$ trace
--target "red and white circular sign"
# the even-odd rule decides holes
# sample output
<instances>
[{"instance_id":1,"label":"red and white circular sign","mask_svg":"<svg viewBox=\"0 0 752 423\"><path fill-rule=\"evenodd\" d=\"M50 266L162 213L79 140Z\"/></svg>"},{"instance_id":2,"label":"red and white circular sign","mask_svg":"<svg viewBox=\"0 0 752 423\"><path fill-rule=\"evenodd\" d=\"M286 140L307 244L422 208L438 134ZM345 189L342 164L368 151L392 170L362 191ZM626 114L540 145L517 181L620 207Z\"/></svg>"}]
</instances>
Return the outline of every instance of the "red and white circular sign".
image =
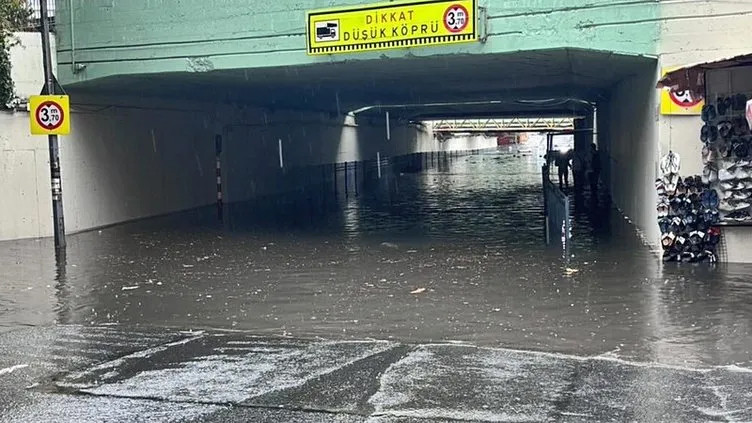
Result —
<instances>
[{"instance_id":1,"label":"red and white circular sign","mask_svg":"<svg viewBox=\"0 0 752 423\"><path fill-rule=\"evenodd\" d=\"M460 32L468 26L470 17L467 8L459 4L454 4L445 11L443 20L446 29L451 32L455 33Z\"/></svg>"},{"instance_id":2,"label":"red and white circular sign","mask_svg":"<svg viewBox=\"0 0 752 423\"><path fill-rule=\"evenodd\" d=\"M35 115L36 122L43 128L47 130L55 130L63 124L65 118L62 106L55 101L45 101L37 107Z\"/></svg>"},{"instance_id":3,"label":"red and white circular sign","mask_svg":"<svg viewBox=\"0 0 752 423\"><path fill-rule=\"evenodd\" d=\"M672 89L669 92L669 96L672 102L681 107L688 108L694 107L704 100L703 99L702 96L695 94L688 90L676 91Z\"/></svg>"}]
</instances>

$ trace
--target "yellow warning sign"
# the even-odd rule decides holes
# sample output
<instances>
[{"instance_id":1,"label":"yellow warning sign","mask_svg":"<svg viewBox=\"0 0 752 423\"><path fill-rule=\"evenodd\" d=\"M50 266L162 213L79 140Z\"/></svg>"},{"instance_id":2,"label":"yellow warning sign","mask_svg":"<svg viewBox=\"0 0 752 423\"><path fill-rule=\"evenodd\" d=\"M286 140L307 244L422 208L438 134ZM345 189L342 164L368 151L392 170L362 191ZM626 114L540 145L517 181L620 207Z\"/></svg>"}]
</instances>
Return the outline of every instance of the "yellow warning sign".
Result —
<instances>
[{"instance_id":1,"label":"yellow warning sign","mask_svg":"<svg viewBox=\"0 0 752 423\"><path fill-rule=\"evenodd\" d=\"M307 51L309 55L318 55L360 52L399 48L405 48L471 42L477 40L476 19L476 0L435 0L423 1L417 0L375 4L311 11L307 13Z\"/></svg>"},{"instance_id":2,"label":"yellow warning sign","mask_svg":"<svg viewBox=\"0 0 752 423\"><path fill-rule=\"evenodd\" d=\"M660 109L661 115L700 115L704 104L703 93L695 93L688 90L676 90L668 88L663 88L661 92ZM669 67L662 69L662 77L671 71L679 67Z\"/></svg>"},{"instance_id":3,"label":"yellow warning sign","mask_svg":"<svg viewBox=\"0 0 752 423\"><path fill-rule=\"evenodd\" d=\"M66 135L70 133L70 116L69 97L64 95L42 95L38 96L31 96L29 100L30 110L30 122L31 134L36 135Z\"/></svg>"}]
</instances>

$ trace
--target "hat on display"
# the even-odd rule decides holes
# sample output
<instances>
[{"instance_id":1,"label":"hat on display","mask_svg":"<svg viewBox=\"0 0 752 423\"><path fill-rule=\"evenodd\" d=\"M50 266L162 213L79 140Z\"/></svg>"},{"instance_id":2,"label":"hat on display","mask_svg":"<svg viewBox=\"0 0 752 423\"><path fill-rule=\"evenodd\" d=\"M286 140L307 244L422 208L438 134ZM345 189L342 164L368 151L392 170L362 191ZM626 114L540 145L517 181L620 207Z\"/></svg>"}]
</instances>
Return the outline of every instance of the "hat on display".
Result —
<instances>
[{"instance_id":1,"label":"hat on display","mask_svg":"<svg viewBox=\"0 0 752 423\"><path fill-rule=\"evenodd\" d=\"M703 241L705 234L704 232L697 230L696 230L689 233L689 239L691 244L693 245L697 245L701 243Z\"/></svg>"},{"instance_id":2,"label":"hat on display","mask_svg":"<svg viewBox=\"0 0 752 423\"><path fill-rule=\"evenodd\" d=\"M749 211L745 210L739 210L729 213L724 216L724 220L732 220L740 222L746 222L752 220L752 215L751 217Z\"/></svg>"},{"instance_id":3,"label":"hat on display","mask_svg":"<svg viewBox=\"0 0 752 423\"><path fill-rule=\"evenodd\" d=\"M742 93L740 93L733 96L733 106L732 106L734 110L741 111L745 110L748 99L746 95Z\"/></svg>"},{"instance_id":4,"label":"hat on display","mask_svg":"<svg viewBox=\"0 0 752 423\"><path fill-rule=\"evenodd\" d=\"M718 160L717 162L719 169L723 169L731 171L737 166L738 162L734 160L728 159L721 159L723 160Z\"/></svg>"},{"instance_id":5,"label":"hat on display","mask_svg":"<svg viewBox=\"0 0 752 423\"><path fill-rule=\"evenodd\" d=\"M729 138L732 134L733 125L731 121L725 120L718 123L717 128L718 134L721 138L725 139Z\"/></svg>"},{"instance_id":6,"label":"hat on display","mask_svg":"<svg viewBox=\"0 0 752 423\"><path fill-rule=\"evenodd\" d=\"M731 212L736 210L736 205L734 201L729 199L725 199L721 201L720 200L719 209L720 210L726 212Z\"/></svg>"},{"instance_id":7,"label":"hat on display","mask_svg":"<svg viewBox=\"0 0 752 423\"><path fill-rule=\"evenodd\" d=\"M720 181L723 182L731 181L731 180L735 179L735 177L733 173L728 170L724 169L720 169L718 172L718 176Z\"/></svg>"},{"instance_id":8,"label":"hat on display","mask_svg":"<svg viewBox=\"0 0 752 423\"><path fill-rule=\"evenodd\" d=\"M732 149L730 144L725 142L721 143L718 147L718 152L721 157L726 158L730 157Z\"/></svg>"},{"instance_id":9,"label":"hat on display","mask_svg":"<svg viewBox=\"0 0 752 423\"><path fill-rule=\"evenodd\" d=\"M680 179L678 174L667 174L664 178L665 190L668 195L674 195L676 191L677 185Z\"/></svg>"},{"instance_id":10,"label":"hat on display","mask_svg":"<svg viewBox=\"0 0 752 423\"><path fill-rule=\"evenodd\" d=\"M717 158L718 154L716 149L710 145L706 144L703 146L702 153L701 151L703 163L707 164L708 163L713 163Z\"/></svg>"},{"instance_id":11,"label":"hat on display","mask_svg":"<svg viewBox=\"0 0 752 423\"><path fill-rule=\"evenodd\" d=\"M739 211L747 209L752 205L752 203L749 202L745 200L734 200L733 205L734 203L735 211Z\"/></svg>"},{"instance_id":12,"label":"hat on display","mask_svg":"<svg viewBox=\"0 0 752 423\"><path fill-rule=\"evenodd\" d=\"M707 230L710 226L709 227L710 224L703 219L699 219L696 225L697 230L703 231L707 231Z\"/></svg>"},{"instance_id":13,"label":"hat on display","mask_svg":"<svg viewBox=\"0 0 752 423\"><path fill-rule=\"evenodd\" d=\"M659 218L658 222L659 228L662 234L668 233L670 230L671 219L667 217L661 217L663 218Z\"/></svg>"},{"instance_id":14,"label":"hat on display","mask_svg":"<svg viewBox=\"0 0 752 423\"><path fill-rule=\"evenodd\" d=\"M702 109L701 113L701 117L704 122L708 122L716 118L716 110L714 106L706 104Z\"/></svg>"},{"instance_id":15,"label":"hat on display","mask_svg":"<svg viewBox=\"0 0 752 423\"><path fill-rule=\"evenodd\" d=\"M657 205L657 211L658 217L662 218L668 216L670 211L670 207L668 203L666 202L662 202Z\"/></svg>"},{"instance_id":16,"label":"hat on display","mask_svg":"<svg viewBox=\"0 0 752 423\"><path fill-rule=\"evenodd\" d=\"M718 137L719 132L717 127L711 124L707 123L701 127L700 138L702 142L707 143L714 142Z\"/></svg>"},{"instance_id":17,"label":"hat on display","mask_svg":"<svg viewBox=\"0 0 752 423\"><path fill-rule=\"evenodd\" d=\"M681 196L682 196L687 193L687 186L683 181L681 178L679 178L676 185L676 195Z\"/></svg>"},{"instance_id":18,"label":"hat on display","mask_svg":"<svg viewBox=\"0 0 752 423\"><path fill-rule=\"evenodd\" d=\"M658 196L661 197L666 197L667 195L665 184L664 185L663 181L660 181L660 183L656 183L656 191Z\"/></svg>"},{"instance_id":19,"label":"hat on display","mask_svg":"<svg viewBox=\"0 0 752 423\"><path fill-rule=\"evenodd\" d=\"M703 174L700 181L704 184L709 184L714 183L718 181L718 171L711 165L706 165L703 170Z\"/></svg>"},{"instance_id":20,"label":"hat on display","mask_svg":"<svg viewBox=\"0 0 752 423\"><path fill-rule=\"evenodd\" d=\"M735 179L740 180L748 179L750 176L749 172L746 171L744 167L737 167L734 172L734 175ZM743 185L742 190L744 187Z\"/></svg>"},{"instance_id":21,"label":"hat on display","mask_svg":"<svg viewBox=\"0 0 752 423\"><path fill-rule=\"evenodd\" d=\"M720 219L720 217L717 210L706 210L703 217L703 220L707 223L712 225L718 223Z\"/></svg>"},{"instance_id":22,"label":"hat on display","mask_svg":"<svg viewBox=\"0 0 752 423\"><path fill-rule=\"evenodd\" d=\"M681 253L681 261L684 262L692 262L696 260L696 254L692 252L688 251L686 251Z\"/></svg>"},{"instance_id":23,"label":"hat on display","mask_svg":"<svg viewBox=\"0 0 752 423\"><path fill-rule=\"evenodd\" d=\"M693 176L688 176L683 179L683 182L686 189L686 194L690 194L694 185L695 185L695 181Z\"/></svg>"},{"instance_id":24,"label":"hat on display","mask_svg":"<svg viewBox=\"0 0 752 423\"><path fill-rule=\"evenodd\" d=\"M744 159L749 157L750 149L750 145L745 142L736 142L733 146L733 152L735 156L739 159ZM741 163L737 162L737 165L742 165Z\"/></svg>"},{"instance_id":25,"label":"hat on display","mask_svg":"<svg viewBox=\"0 0 752 423\"><path fill-rule=\"evenodd\" d=\"M748 200L752 194L750 194L748 190L744 190L740 191L732 192L732 198L735 200Z\"/></svg>"},{"instance_id":26,"label":"hat on display","mask_svg":"<svg viewBox=\"0 0 752 423\"><path fill-rule=\"evenodd\" d=\"M687 213L686 213L682 220L683 224L684 224L685 228L690 228L696 223L697 219L697 218L693 213L689 212Z\"/></svg>"},{"instance_id":27,"label":"hat on display","mask_svg":"<svg viewBox=\"0 0 752 423\"><path fill-rule=\"evenodd\" d=\"M726 97L720 96L716 99L716 109L719 116L721 116L725 115L727 109L725 99L726 101Z\"/></svg>"},{"instance_id":28,"label":"hat on display","mask_svg":"<svg viewBox=\"0 0 752 423\"><path fill-rule=\"evenodd\" d=\"M666 249L671 248L674 244L676 237L677 236L673 233L666 233L662 234L661 243L665 250Z\"/></svg>"},{"instance_id":29,"label":"hat on display","mask_svg":"<svg viewBox=\"0 0 752 423\"><path fill-rule=\"evenodd\" d=\"M678 233L682 232L684 228L682 220L680 217L676 216L671 219L670 228L670 232L677 233Z\"/></svg>"},{"instance_id":30,"label":"hat on display","mask_svg":"<svg viewBox=\"0 0 752 423\"><path fill-rule=\"evenodd\" d=\"M749 134L749 128L746 121L745 117L735 117L732 121L732 131L734 135L739 136L745 136Z\"/></svg>"},{"instance_id":31,"label":"hat on display","mask_svg":"<svg viewBox=\"0 0 752 423\"><path fill-rule=\"evenodd\" d=\"M663 261L666 262L674 262L678 260L678 253L674 250L669 248L665 251L664 252L663 257Z\"/></svg>"},{"instance_id":32,"label":"hat on display","mask_svg":"<svg viewBox=\"0 0 752 423\"><path fill-rule=\"evenodd\" d=\"M686 212L686 204L684 199L677 197L672 198L670 204L671 214L678 216L683 216Z\"/></svg>"},{"instance_id":33,"label":"hat on display","mask_svg":"<svg viewBox=\"0 0 752 423\"><path fill-rule=\"evenodd\" d=\"M714 189L710 189L702 192L700 196L700 200L703 206L708 209L714 209L718 207L719 199L718 194Z\"/></svg>"},{"instance_id":34,"label":"hat on display","mask_svg":"<svg viewBox=\"0 0 752 423\"><path fill-rule=\"evenodd\" d=\"M728 110L730 110L733 105L733 99L730 97L718 97L716 105L717 113L720 117L726 114Z\"/></svg>"}]
</instances>

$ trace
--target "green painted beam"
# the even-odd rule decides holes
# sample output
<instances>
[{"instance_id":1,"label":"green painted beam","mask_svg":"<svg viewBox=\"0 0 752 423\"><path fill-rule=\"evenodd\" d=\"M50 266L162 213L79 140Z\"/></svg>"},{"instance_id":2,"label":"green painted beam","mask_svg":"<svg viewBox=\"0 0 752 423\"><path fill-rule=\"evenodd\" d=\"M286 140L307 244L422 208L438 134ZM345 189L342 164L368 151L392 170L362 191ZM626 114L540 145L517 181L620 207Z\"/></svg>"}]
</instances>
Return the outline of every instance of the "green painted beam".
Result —
<instances>
[{"instance_id":1,"label":"green painted beam","mask_svg":"<svg viewBox=\"0 0 752 423\"><path fill-rule=\"evenodd\" d=\"M199 73L208 71L273 67L294 67L341 61L437 56L498 54L521 51L573 48L640 56L655 56L659 37L660 3L653 0L479 0L488 21L481 24L488 36L486 42L442 47L417 48L321 57L310 57L305 54L305 12L316 8L367 3L353 0L281 0L274 2L231 0L178 1L128 0L58 0L56 13L59 71L61 83L75 84L112 76L182 72ZM83 68L74 73L74 63Z\"/></svg>"}]
</instances>

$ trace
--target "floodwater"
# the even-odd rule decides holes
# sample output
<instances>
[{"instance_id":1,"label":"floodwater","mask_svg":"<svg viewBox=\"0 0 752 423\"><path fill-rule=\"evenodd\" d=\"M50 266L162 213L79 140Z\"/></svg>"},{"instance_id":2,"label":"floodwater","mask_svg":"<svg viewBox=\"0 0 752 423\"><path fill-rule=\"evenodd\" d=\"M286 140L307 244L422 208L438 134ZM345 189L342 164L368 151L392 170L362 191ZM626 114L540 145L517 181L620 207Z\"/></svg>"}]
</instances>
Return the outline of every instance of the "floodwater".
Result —
<instances>
[{"instance_id":1,"label":"floodwater","mask_svg":"<svg viewBox=\"0 0 752 423\"><path fill-rule=\"evenodd\" d=\"M372 338L408 342L465 341L480 345L591 356L602 355L632 360L687 365L752 365L752 268L746 266L664 265L643 245L625 219L587 204L576 209L573 254L568 260L544 245L539 159L496 152L456 158L424 172L395 175L388 184L342 199L325 213L305 200L233 206L221 224L211 208L146 220L69 236L65 261L57 266L50 239L0 242L0 332L30 325L71 324L111 324L160 326L183 329L214 328L245 330L251 333L344 339Z\"/></svg>"}]
</instances>

